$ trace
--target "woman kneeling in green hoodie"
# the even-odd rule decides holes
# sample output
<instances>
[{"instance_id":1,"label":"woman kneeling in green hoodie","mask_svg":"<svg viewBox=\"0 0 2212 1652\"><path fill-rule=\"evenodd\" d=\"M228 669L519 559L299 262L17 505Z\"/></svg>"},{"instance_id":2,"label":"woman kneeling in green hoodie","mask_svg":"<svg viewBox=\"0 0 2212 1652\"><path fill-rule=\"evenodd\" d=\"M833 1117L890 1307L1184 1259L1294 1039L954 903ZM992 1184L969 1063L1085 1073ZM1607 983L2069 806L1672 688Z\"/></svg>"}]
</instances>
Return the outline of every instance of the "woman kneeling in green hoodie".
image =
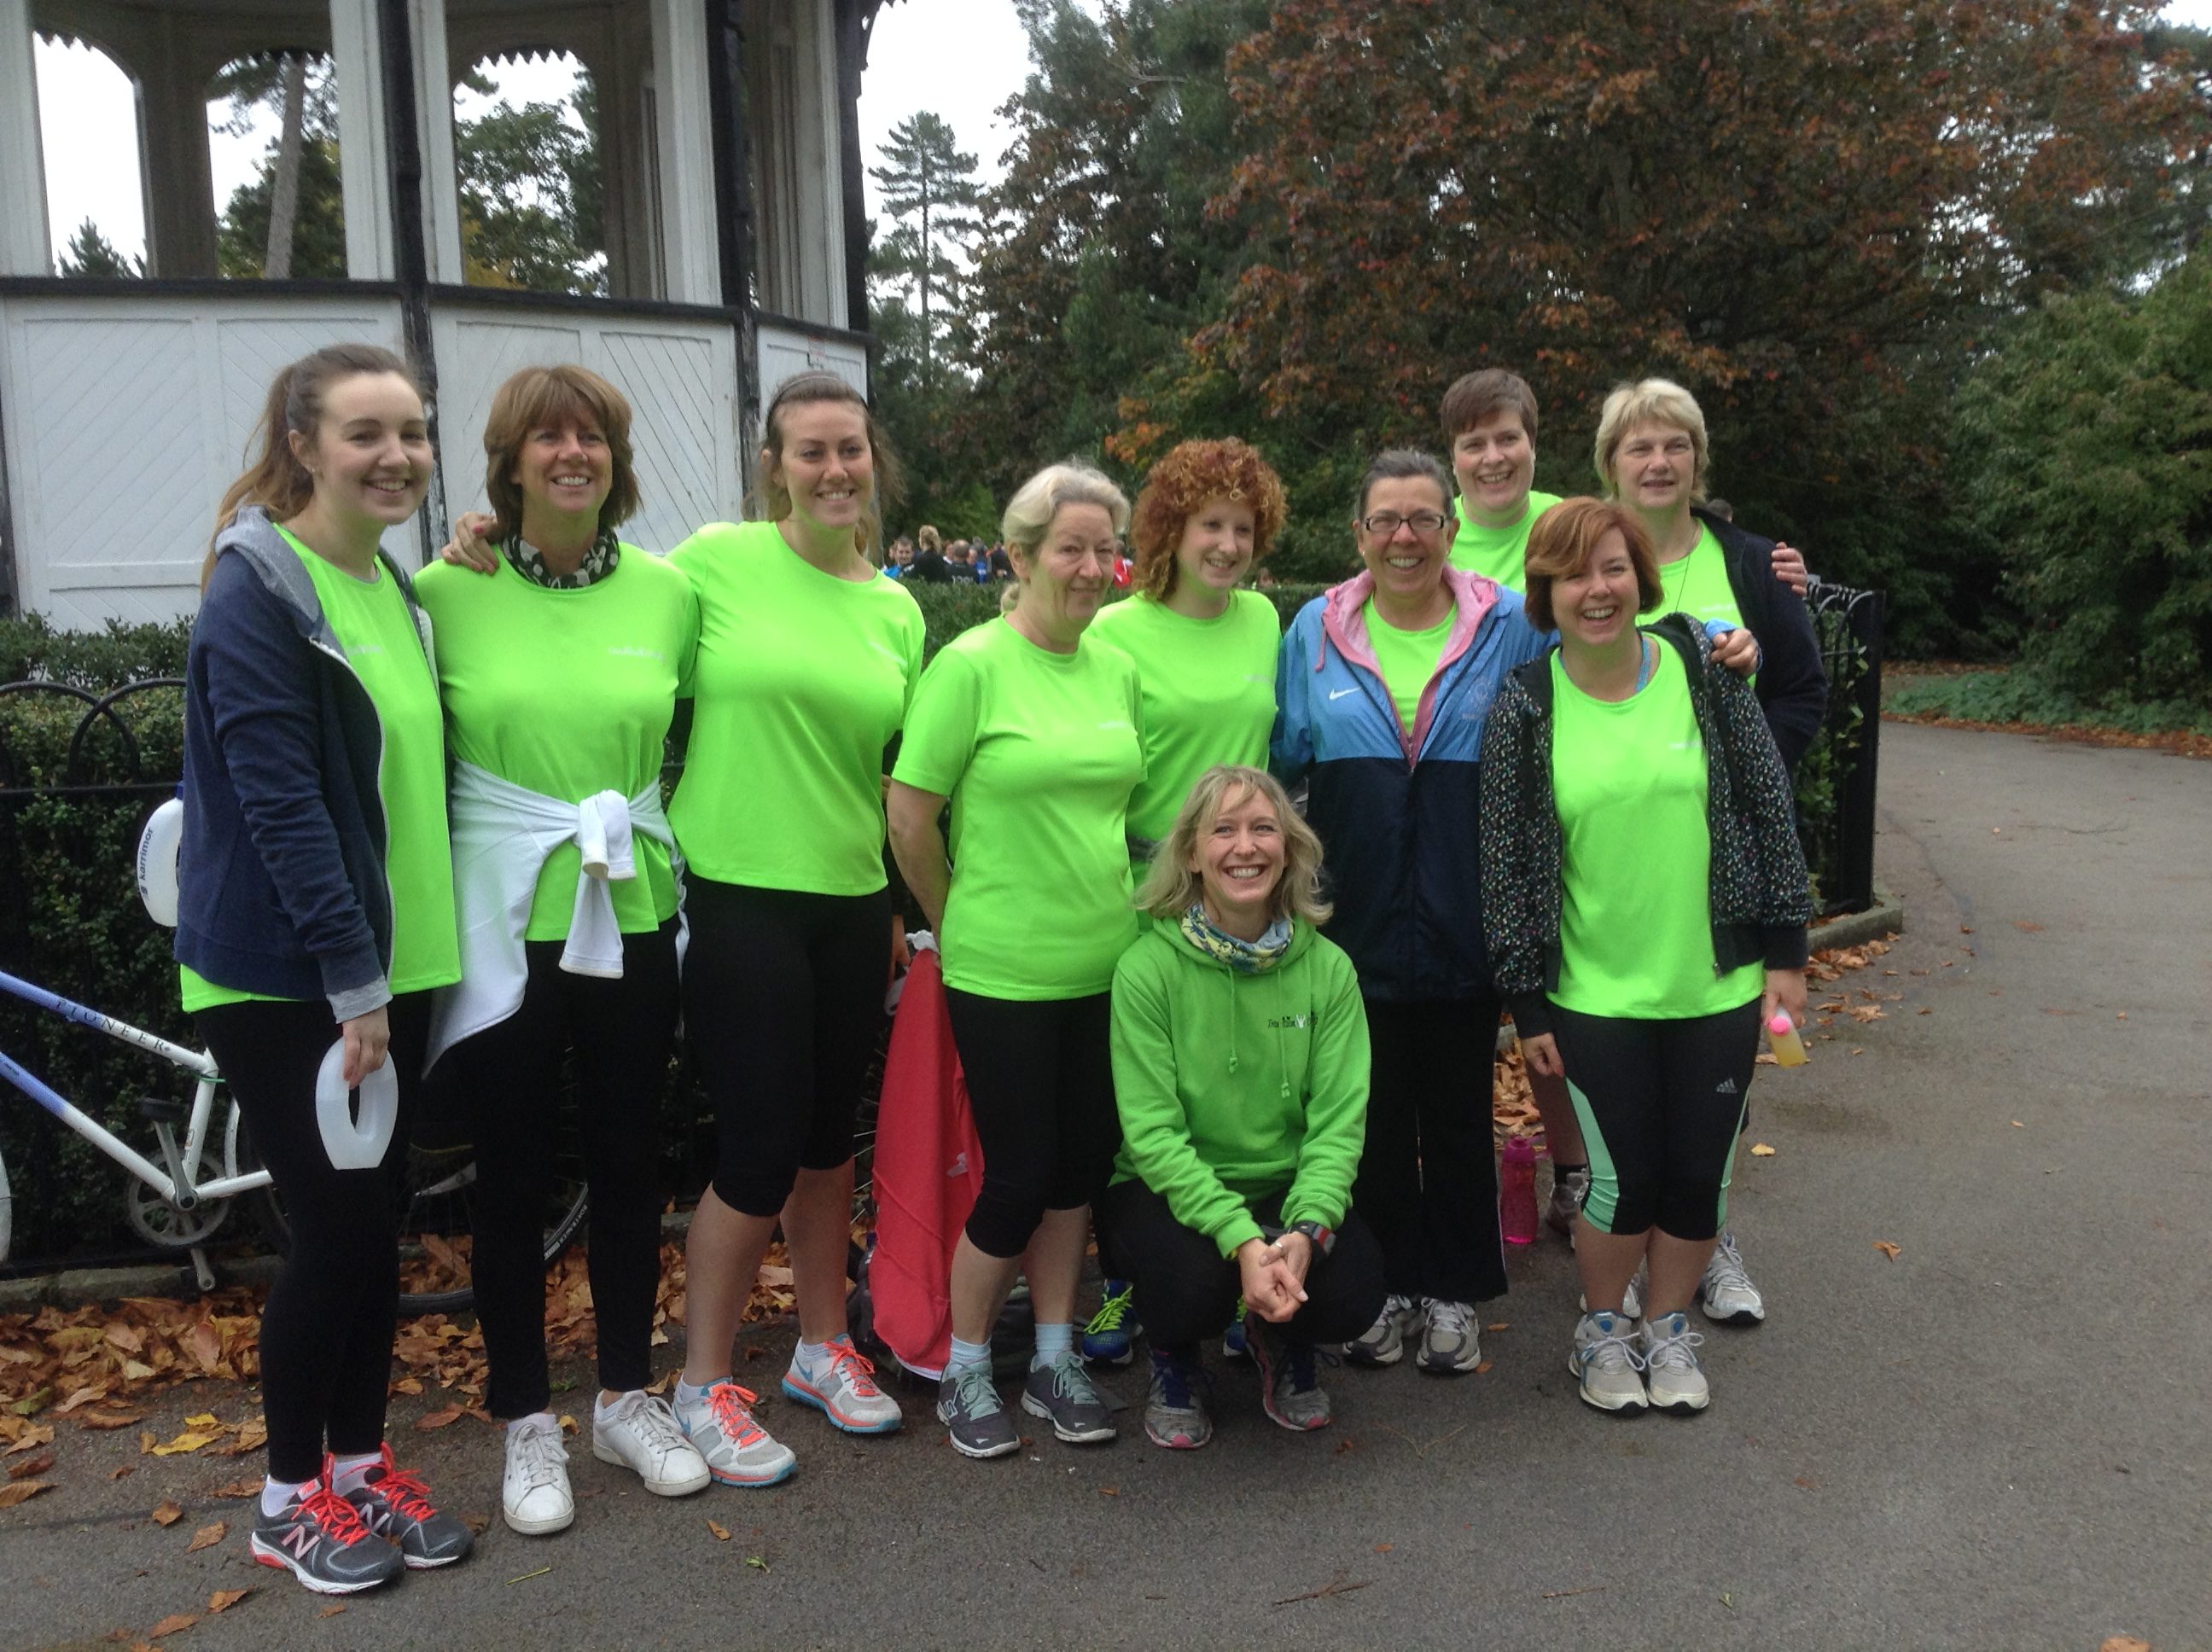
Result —
<instances>
[{"instance_id":1,"label":"woman kneeling in green hoodie","mask_svg":"<svg viewBox=\"0 0 2212 1652\"><path fill-rule=\"evenodd\" d=\"M1112 1065L1124 1139L1110 1187L1096 1210L1102 1243L1134 1288L1153 1349L1146 1430L1156 1445L1194 1449L1211 1438L1199 1344L1243 1303L1267 1416L1289 1430L1317 1430L1333 1420L1329 1401L1315 1376L1315 1347L1358 1336L1378 1315L1386 1291L1379 1247L1348 1204L1365 1133L1370 1049L1363 1002L1351 960L1316 930L1329 911L1317 893L1321 846L1273 778L1255 768L1223 764L1200 777L1157 853L1135 902L1154 921L1118 963L1112 990Z\"/></svg>"}]
</instances>

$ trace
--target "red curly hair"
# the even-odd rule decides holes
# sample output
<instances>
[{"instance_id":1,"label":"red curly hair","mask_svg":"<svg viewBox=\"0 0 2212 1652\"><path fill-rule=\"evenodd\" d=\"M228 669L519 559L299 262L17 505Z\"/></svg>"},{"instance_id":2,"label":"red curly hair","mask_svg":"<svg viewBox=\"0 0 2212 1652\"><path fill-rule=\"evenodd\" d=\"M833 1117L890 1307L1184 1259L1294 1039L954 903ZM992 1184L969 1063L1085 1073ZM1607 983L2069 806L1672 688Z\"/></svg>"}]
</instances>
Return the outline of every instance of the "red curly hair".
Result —
<instances>
[{"instance_id":1,"label":"red curly hair","mask_svg":"<svg viewBox=\"0 0 2212 1652\"><path fill-rule=\"evenodd\" d=\"M1169 452L1151 469L1135 505L1130 536L1136 550L1134 588L1161 601L1173 593L1179 572L1176 553L1187 520L1211 499L1224 498L1245 504L1254 514L1254 566L1267 558L1286 517L1286 499L1279 477L1253 447L1238 439L1185 440Z\"/></svg>"}]
</instances>

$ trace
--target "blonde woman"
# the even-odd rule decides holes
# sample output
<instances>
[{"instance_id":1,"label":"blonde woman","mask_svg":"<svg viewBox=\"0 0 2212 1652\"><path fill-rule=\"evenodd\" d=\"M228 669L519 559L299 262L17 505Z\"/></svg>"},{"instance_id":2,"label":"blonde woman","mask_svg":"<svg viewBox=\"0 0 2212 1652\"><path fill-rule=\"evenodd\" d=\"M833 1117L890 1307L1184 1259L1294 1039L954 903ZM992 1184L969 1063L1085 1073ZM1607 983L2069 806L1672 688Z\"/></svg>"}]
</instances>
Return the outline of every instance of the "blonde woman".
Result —
<instances>
[{"instance_id":1,"label":"blonde woman","mask_svg":"<svg viewBox=\"0 0 2212 1652\"><path fill-rule=\"evenodd\" d=\"M1350 957L1317 931L1330 912L1317 893L1322 847L1275 780L1258 768L1221 764L1198 779L1160 847L1137 901L1150 926L1115 969L1111 1045L1123 1145L1098 1212L1102 1239L1132 1275L1153 1345L1146 1436L1164 1449L1198 1449L1212 1436L1198 1347L1242 1302L1267 1416L1294 1431L1327 1426L1334 1413L1316 1376L1316 1346L1358 1337L1380 1313L1386 1290L1380 1247L1349 1206L1364 1134L1370 1060L1365 1009Z\"/></svg>"}]
</instances>

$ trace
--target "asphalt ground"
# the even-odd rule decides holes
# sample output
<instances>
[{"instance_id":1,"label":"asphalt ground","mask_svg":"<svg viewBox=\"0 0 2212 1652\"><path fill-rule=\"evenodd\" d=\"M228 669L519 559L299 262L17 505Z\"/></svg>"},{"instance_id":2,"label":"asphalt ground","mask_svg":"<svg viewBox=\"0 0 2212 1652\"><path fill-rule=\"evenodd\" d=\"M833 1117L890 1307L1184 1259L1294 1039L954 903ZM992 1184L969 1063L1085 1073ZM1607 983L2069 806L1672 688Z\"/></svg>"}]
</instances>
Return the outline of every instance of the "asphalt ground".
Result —
<instances>
[{"instance_id":1,"label":"asphalt ground","mask_svg":"<svg viewBox=\"0 0 2212 1652\"><path fill-rule=\"evenodd\" d=\"M247 1585L255 1594L167 1643L191 1647L1059 1646L2094 1649L2123 1633L2168 1652L2212 1646L2212 1421L2207 1416L2208 1098L2212 1098L2212 764L2012 736L1885 726L1881 881L1905 900L1911 928L1888 954L1838 985L1881 1017L1838 1023L1803 1070L1759 1069L1750 1137L1777 1151L1738 1161L1732 1222L1771 1313L1755 1331L1705 1327L1715 1402L1701 1418L1607 1418L1577 1405L1565 1367L1577 1293L1568 1248L1549 1236L1510 1258L1512 1293L1486 1309L1487 1372L1451 1380L1395 1370L1329 1372L1338 1425L1296 1437L1261 1418L1249 1367L1222 1368L1215 1442L1197 1454L1150 1448L1130 1412L1118 1443L1077 1449L1044 1439L1006 1461L959 1460L915 1395L903 1434L860 1442L778 1399L762 1419L800 1453L800 1472L782 1488L657 1501L573 1446L578 1521L553 1540L517 1538L497 1524L498 1442L478 1424L415 1432L436 1394L395 1406L393 1435L450 1509L495 1517L467 1564L349 1601L341 1615L243 1554L252 1504L209 1495L261 1462L140 1455L136 1435L59 1430L54 1491L0 1515L0 1643L98 1645ZM200 1383L164 1397L147 1426L166 1439L187 1413L253 1414L252 1392ZM772 1394L789 1348L786 1332L738 1372ZM232 1536L187 1554L194 1529L221 1518ZM185 1512L165 1529L149 1515L166 1497ZM1140 1404L1137 1376L1108 1382Z\"/></svg>"}]
</instances>

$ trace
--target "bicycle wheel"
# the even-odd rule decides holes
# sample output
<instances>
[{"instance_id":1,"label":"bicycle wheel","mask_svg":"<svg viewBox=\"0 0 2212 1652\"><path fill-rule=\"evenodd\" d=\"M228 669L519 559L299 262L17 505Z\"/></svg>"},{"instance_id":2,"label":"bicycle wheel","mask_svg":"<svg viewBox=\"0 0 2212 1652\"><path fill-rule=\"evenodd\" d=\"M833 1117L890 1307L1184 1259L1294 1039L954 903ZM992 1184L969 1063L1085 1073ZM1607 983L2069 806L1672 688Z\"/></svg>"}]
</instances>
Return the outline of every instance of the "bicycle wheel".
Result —
<instances>
[{"instance_id":1,"label":"bicycle wheel","mask_svg":"<svg viewBox=\"0 0 2212 1652\"><path fill-rule=\"evenodd\" d=\"M402 1315L460 1312L474 1304L469 1257L474 1224L475 1151L456 1120L433 1115L418 1120L412 1129L398 1191ZM565 1092L556 1115L556 1146L544 1222L544 1256L548 1267L562 1254L581 1230L588 1212L588 1189L574 1145L572 1109ZM273 1248L289 1254L291 1235L281 1192L273 1182L256 1195L256 1215ZM234 1102L228 1133L227 1158L234 1174L260 1168L245 1125Z\"/></svg>"}]
</instances>

